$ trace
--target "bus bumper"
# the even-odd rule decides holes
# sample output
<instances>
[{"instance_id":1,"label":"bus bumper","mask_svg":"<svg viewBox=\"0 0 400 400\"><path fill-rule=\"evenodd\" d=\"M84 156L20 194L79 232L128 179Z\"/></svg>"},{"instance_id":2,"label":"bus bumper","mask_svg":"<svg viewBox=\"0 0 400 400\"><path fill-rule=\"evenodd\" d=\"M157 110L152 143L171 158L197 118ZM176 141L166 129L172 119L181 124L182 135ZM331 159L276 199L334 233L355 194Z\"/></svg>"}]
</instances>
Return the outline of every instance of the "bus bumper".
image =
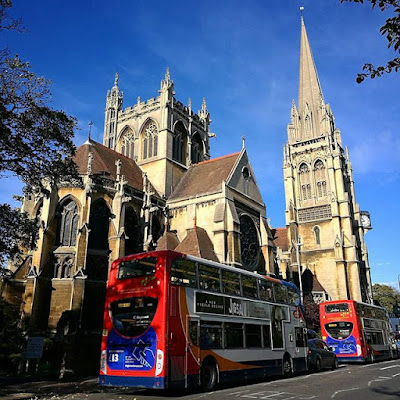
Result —
<instances>
[{"instance_id":1,"label":"bus bumper","mask_svg":"<svg viewBox=\"0 0 400 400\"><path fill-rule=\"evenodd\" d=\"M129 387L141 388L158 389L165 389L165 378L161 377L142 377L122 376L100 375L99 382L101 386Z\"/></svg>"},{"instance_id":2,"label":"bus bumper","mask_svg":"<svg viewBox=\"0 0 400 400\"><path fill-rule=\"evenodd\" d=\"M365 362L365 358L361 356L349 357L337 356L338 361L339 363L356 362Z\"/></svg>"}]
</instances>

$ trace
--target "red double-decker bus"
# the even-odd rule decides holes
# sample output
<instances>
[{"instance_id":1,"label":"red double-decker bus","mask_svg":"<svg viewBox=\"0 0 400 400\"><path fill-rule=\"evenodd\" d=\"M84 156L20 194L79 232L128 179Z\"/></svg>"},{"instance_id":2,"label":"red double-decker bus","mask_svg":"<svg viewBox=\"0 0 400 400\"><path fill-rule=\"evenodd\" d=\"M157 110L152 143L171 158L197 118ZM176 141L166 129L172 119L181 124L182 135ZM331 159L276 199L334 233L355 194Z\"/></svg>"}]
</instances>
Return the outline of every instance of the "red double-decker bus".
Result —
<instances>
[{"instance_id":1,"label":"red double-decker bus","mask_svg":"<svg viewBox=\"0 0 400 400\"><path fill-rule=\"evenodd\" d=\"M298 291L295 285L233 267L171 251L157 251L133 255L114 261L110 270L107 288L104 318L100 378L101 385L153 388L191 387L200 385L210 391L218 382L305 371L307 354L306 330L302 316Z\"/></svg>"},{"instance_id":2,"label":"red double-decker bus","mask_svg":"<svg viewBox=\"0 0 400 400\"><path fill-rule=\"evenodd\" d=\"M335 352L339 361L343 362L370 361L389 359L393 356L391 347L390 334L391 328L388 313L384 308L351 300L338 300L336 301L324 302L319 305L321 330L322 338Z\"/></svg>"}]
</instances>

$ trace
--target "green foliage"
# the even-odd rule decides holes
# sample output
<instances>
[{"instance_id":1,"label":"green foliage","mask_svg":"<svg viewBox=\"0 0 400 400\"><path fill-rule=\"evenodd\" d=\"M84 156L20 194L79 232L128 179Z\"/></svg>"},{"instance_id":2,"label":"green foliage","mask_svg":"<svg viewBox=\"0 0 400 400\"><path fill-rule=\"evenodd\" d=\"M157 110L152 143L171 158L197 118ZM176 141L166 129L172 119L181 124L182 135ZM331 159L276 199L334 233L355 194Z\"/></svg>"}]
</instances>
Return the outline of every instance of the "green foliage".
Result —
<instances>
[{"instance_id":1,"label":"green foliage","mask_svg":"<svg viewBox=\"0 0 400 400\"><path fill-rule=\"evenodd\" d=\"M318 304L315 303L313 299L311 293L310 295L306 295L303 300L303 303L304 315L307 328L308 328L315 331L315 332L319 332L320 331L319 308Z\"/></svg>"},{"instance_id":2,"label":"green foliage","mask_svg":"<svg viewBox=\"0 0 400 400\"><path fill-rule=\"evenodd\" d=\"M10 304L0 297L0 370L3 372L15 372L18 367L22 353L25 347L25 339L20 328L18 327L19 319L19 305Z\"/></svg>"},{"instance_id":3,"label":"green foliage","mask_svg":"<svg viewBox=\"0 0 400 400\"><path fill-rule=\"evenodd\" d=\"M375 301L379 302L379 304L387 309L389 313L393 313L393 308L396 304L400 304L400 292L393 287L388 285L382 284L374 284L372 287L373 297Z\"/></svg>"},{"instance_id":4,"label":"green foliage","mask_svg":"<svg viewBox=\"0 0 400 400\"><path fill-rule=\"evenodd\" d=\"M61 180L73 179L78 177L76 166L72 160L76 150L73 141L74 131L76 120L62 111L52 109L49 105L51 100L50 81L35 75L29 63L22 61L18 55L11 55L9 49L0 49L0 179L9 176L17 176L25 185L25 192L42 192L47 193L47 186L55 184ZM37 237L37 221L30 221L27 215L21 213L4 203L0 208L0 263L21 253L21 247L29 250L33 248ZM7 29L21 31L21 21L13 19L8 17L8 11L12 4L11 0L0 0L0 31Z\"/></svg>"},{"instance_id":5,"label":"green foliage","mask_svg":"<svg viewBox=\"0 0 400 400\"><path fill-rule=\"evenodd\" d=\"M381 35L386 36L388 43L388 48L393 48L396 52L400 52L400 0L367 0L365 1L371 3L372 8L378 7L382 11L390 9L396 14L392 17L387 19L384 24L380 29ZM373 79L381 76L385 73L389 73L393 71L398 72L400 68L400 57L396 57L393 59L388 61L386 65L375 67L370 63L366 63L363 67L363 73L358 74L356 79L357 83L361 83L365 78L369 77ZM364 3L364 0L339 0L342 2L349 2Z\"/></svg>"}]
</instances>

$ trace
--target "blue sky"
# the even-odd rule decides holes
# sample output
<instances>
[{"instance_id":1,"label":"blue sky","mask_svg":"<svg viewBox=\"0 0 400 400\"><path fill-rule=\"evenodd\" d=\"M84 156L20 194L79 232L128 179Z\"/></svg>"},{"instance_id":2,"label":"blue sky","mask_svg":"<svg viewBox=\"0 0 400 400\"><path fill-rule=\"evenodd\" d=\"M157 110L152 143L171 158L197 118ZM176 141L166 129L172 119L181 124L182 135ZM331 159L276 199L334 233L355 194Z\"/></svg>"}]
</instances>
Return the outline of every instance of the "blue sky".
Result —
<instances>
[{"instance_id":1,"label":"blue sky","mask_svg":"<svg viewBox=\"0 0 400 400\"><path fill-rule=\"evenodd\" d=\"M292 99L297 102L300 36L300 5L305 6L304 17L325 100L333 109L337 126L342 132L343 145L348 145L354 172L356 196L362 210L370 211L373 228L366 236L372 273L373 282L396 285L400 269L394 249L400 244L397 233L400 220L397 203L400 179L400 108L399 104L400 74L393 74L358 85L354 79L365 62L383 63L393 55L378 32L387 15L366 5L347 3L341 4L339 0L219 1L205 0L201 2L145 0L120 0L113 2L101 0L69 1L50 0L16 1L10 14L22 17L29 33L6 32L1 34L0 41L25 60L30 61L35 72L52 80L53 107L64 110L78 119L79 129L76 133L76 145L82 144L87 136L89 120L93 120L92 137L101 143L106 91L113 86L115 72L119 72L120 87L124 92L124 107L133 105L139 95L143 100L156 96L167 65L175 84L176 97L185 104L191 97L193 110L200 109L202 97L206 97L212 120L211 130L218 135L211 142L212 158L240 150L242 136L246 135L246 147L273 226L284 226L284 197L282 171L282 148L287 139L286 132ZM0 202L11 202L12 194L20 194L20 185L13 178L0 180Z\"/></svg>"}]
</instances>

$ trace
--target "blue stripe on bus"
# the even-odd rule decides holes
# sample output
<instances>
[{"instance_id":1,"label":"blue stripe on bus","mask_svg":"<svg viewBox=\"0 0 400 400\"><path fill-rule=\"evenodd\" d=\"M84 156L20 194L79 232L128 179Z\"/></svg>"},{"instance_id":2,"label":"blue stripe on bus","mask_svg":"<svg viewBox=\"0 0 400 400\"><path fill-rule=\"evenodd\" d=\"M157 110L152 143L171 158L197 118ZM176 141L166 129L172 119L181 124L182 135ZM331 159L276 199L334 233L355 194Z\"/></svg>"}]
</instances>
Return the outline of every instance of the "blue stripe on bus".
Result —
<instances>
[{"instance_id":1,"label":"blue stripe on bus","mask_svg":"<svg viewBox=\"0 0 400 400\"><path fill-rule=\"evenodd\" d=\"M165 387L165 378L161 377L158 378L154 377L136 377L101 375L99 381L101 386L109 386L132 387L141 388L164 389Z\"/></svg>"}]
</instances>

